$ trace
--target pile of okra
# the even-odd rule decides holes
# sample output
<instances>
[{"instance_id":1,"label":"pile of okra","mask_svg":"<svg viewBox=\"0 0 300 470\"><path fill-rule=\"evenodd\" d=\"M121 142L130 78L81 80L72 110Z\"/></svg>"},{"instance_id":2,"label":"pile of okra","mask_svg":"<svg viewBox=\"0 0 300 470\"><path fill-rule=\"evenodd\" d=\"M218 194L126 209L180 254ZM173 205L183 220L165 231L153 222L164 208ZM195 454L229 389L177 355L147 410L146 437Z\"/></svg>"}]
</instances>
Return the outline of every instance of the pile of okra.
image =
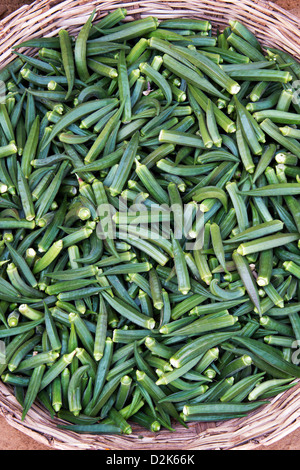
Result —
<instances>
[{"instance_id":1,"label":"pile of okra","mask_svg":"<svg viewBox=\"0 0 300 470\"><path fill-rule=\"evenodd\" d=\"M210 22L196 19L172 19L160 21L151 16L128 22L126 9L119 8L96 22L94 11L76 37L61 29L56 37L36 38L13 46L14 61L0 71L4 92L0 106L0 321L0 379L12 388L23 410L23 420L35 401L66 423L58 426L78 432L131 434L133 422L153 432L196 421L209 422L243 417L268 403L270 399L294 386L300 376L300 199L300 106L297 89L300 78L300 65L291 55L273 48L263 48L253 33L235 19L222 31L214 31Z\"/></svg>"}]
</instances>

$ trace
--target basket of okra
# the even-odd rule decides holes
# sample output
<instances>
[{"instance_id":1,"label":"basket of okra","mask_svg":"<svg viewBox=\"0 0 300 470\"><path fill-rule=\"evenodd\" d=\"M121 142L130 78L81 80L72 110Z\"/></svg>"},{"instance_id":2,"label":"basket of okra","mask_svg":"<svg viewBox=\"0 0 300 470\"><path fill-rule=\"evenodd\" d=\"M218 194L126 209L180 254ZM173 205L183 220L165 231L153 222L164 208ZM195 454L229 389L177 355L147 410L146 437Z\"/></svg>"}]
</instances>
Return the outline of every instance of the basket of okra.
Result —
<instances>
[{"instance_id":1,"label":"basket of okra","mask_svg":"<svg viewBox=\"0 0 300 470\"><path fill-rule=\"evenodd\" d=\"M252 449L275 442L299 427L300 329L300 172L298 162L300 155L300 37L299 20L270 2L246 0L238 1L83 2L71 1L40 1L21 8L1 22L0 183L0 412L15 428L56 449Z\"/></svg>"}]
</instances>

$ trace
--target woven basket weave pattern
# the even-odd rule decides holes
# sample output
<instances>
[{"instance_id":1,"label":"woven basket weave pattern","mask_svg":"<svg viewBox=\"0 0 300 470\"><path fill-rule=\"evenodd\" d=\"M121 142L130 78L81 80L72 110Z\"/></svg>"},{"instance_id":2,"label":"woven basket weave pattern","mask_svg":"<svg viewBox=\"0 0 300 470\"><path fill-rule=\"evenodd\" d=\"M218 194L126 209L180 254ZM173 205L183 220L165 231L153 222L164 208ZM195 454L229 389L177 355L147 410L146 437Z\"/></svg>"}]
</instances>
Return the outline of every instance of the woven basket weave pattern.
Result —
<instances>
[{"instance_id":1,"label":"woven basket weave pattern","mask_svg":"<svg viewBox=\"0 0 300 470\"><path fill-rule=\"evenodd\" d=\"M247 0L231 1L227 0L185 1L147 1L134 2L66 0L62 2L43 0L22 7L0 22L0 68L6 65L14 58L10 48L15 44L33 37L55 36L61 28L67 29L72 34L76 35L95 7L97 13L95 22L118 7L125 7L128 12L127 20L139 19L151 15L160 19L190 17L212 21L214 31L217 27L223 28L228 25L228 19L236 19L248 26L265 46L277 47L291 54L300 60L300 23L299 19L272 3L256 0ZM48 413L38 404L34 405L28 414L25 423L21 421L21 408L12 393L11 389L0 382L0 412L11 425L43 444L62 450L84 449L139 450L149 450L181 449L206 450L229 449L252 450L261 445L270 445L297 429L300 425L299 407L300 403L300 384L273 399L264 407L244 418L218 423L202 423L190 424L188 431L179 425L174 433L164 430L154 434L133 425L133 434L129 436L108 436L78 435L70 431L62 431L57 428L58 419L51 420ZM30 49L26 53L34 54Z\"/></svg>"},{"instance_id":2,"label":"woven basket weave pattern","mask_svg":"<svg viewBox=\"0 0 300 470\"><path fill-rule=\"evenodd\" d=\"M80 28L88 18L93 8L97 10L96 21L118 7L125 7L128 11L128 20L141 18L151 15L156 16L161 20L169 18L191 17L205 19L212 21L214 28L227 26L229 19L236 19L242 21L254 32L264 45L278 47L300 59L300 30L299 18L291 14L272 3L255 0L245 0L231 1L227 0L185 1L180 2L162 0L158 2L148 0L139 2L98 1L86 2L78 0L67 0L60 2L53 0L43 0L35 2L29 6L24 6L0 22L0 66L6 65L12 59L11 46L32 37L49 36L55 36L61 28L67 29L73 34L77 34Z\"/></svg>"}]
</instances>

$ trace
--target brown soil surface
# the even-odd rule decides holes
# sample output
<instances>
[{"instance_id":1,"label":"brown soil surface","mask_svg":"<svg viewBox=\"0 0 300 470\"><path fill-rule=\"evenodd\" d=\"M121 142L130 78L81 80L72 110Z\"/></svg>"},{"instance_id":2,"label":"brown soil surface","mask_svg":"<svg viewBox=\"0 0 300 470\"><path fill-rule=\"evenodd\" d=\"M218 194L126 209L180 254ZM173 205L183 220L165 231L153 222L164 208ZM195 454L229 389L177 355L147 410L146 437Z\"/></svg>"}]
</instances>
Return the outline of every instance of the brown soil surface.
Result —
<instances>
[{"instance_id":1,"label":"brown soil surface","mask_svg":"<svg viewBox=\"0 0 300 470\"><path fill-rule=\"evenodd\" d=\"M7 424L6 420L2 417L0 417L0 450L48 450L52 448L39 444L34 440ZM300 428L298 430L292 433L272 446L265 447L261 447L257 450L300 450ZM32 0L0 0L0 20L14 11L23 5L32 3ZM274 0L273 3L275 3L282 8L289 10L300 17L300 11L299 0Z\"/></svg>"},{"instance_id":2,"label":"brown soil surface","mask_svg":"<svg viewBox=\"0 0 300 470\"><path fill-rule=\"evenodd\" d=\"M30 0L0 0L0 19L8 15L25 4L29 4L33 2Z\"/></svg>"},{"instance_id":3,"label":"brown soil surface","mask_svg":"<svg viewBox=\"0 0 300 470\"><path fill-rule=\"evenodd\" d=\"M288 10L291 10L295 8L299 7L299 1L297 0L276 0L272 2L276 4L279 6Z\"/></svg>"}]
</instances>

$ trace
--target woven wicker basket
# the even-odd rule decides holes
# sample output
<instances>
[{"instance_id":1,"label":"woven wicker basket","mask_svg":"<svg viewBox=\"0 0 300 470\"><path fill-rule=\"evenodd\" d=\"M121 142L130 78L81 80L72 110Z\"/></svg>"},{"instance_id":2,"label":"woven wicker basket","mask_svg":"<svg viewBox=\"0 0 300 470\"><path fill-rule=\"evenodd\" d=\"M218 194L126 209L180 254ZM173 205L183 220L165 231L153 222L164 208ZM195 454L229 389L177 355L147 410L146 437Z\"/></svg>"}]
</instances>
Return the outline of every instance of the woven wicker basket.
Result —
<instances>
[{"instance_id":1,"label":"woven wicker basket","mask_svg":"<svg viewBox=\"0 0 300 470\"><path fill-rule=\"evenodd\" d=\"M274 443L300 427L300 383L288 391L272 399L270 403L245 418L216 423L190 424L188 430L179 425L174 433L164 430L154 434L136 426L133 427L133 434L129 436L106 436L84 435L57 429L58 418L51 419L46 411L39 404L35 404L28 414L25 421L21 422L21 408L12 393L11 389L0 382L0 415L4 416L9 424L42 444L61 450L177 450L254 450L261 445L267 446ZM300 20L274 4L259 0L198 0L188 1L160 0L159 2L148 0L137 2L123 2L111 0L85 2L84 0L42 0L21 8L0 22L0 67L8 64L13 58L11 47L22 40L42 36L55 36L60 28L65 28L75 35L88 18L91 12L95 7L97 12L96 21L111 11L121 6L128 9L129 19L137 19L152 15L162 19L181 17L191 17L211 20L214 27L225 27L230 19L237 19L249 27L261 41L263 45L277 47L291 54L300 60Z\"/></svg>"}]
</instances>

